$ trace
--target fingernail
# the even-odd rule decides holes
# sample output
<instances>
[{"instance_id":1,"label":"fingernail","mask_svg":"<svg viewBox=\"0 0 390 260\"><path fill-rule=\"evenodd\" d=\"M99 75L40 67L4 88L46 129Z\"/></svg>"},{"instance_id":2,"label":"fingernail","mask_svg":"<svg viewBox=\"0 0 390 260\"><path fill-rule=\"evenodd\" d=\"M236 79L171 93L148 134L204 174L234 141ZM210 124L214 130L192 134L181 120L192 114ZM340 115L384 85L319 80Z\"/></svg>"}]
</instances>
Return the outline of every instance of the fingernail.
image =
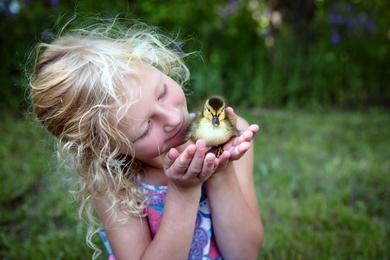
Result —
<instances>
[{"instance_id":1,"label":"fingernail","mask_svg":"<svg viewBox=\"0 0 390 260\"><path fill-rule=\"evenodd\" d=\"M173 156L172 155L172 149L170 149L168 153L168 158L172 160Z\"/></svg>"},{"instance_id":2,"label":"fingernail","mask_svg":"<svg viewBox=\"0 0 390 260\"><path fill-rule=\"evenodd\" d=\"M192 146L188 148L188 153L192 155L193 154L195 153L195 147Z\"/></svg>"}]
</instances>

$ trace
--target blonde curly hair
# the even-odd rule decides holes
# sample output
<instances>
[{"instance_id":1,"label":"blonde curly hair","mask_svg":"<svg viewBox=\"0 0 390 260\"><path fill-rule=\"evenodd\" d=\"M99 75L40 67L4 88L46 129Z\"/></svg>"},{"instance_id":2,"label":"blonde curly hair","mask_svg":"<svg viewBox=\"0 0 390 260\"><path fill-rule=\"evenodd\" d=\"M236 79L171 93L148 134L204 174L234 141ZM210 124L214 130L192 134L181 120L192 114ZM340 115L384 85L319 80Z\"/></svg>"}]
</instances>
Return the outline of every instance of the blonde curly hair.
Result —
<instances>
[{"instance_id":1,"label":"blonde curly hair","mask_svg":"<svg viewBox=\"0 0 390 260\"><path fill-rule=\"evenodd\" d=\"M132 155L134 154L132 144L121 131L117 130L117 124L135 101L133 97L124 96L125 76L136 76L137 71L135 67L141 64L152 65L175 80L182 85L189 80L189 72L183 61L185 54L176 48L174 39L167 36L155 28L136 21L127 21L116 19L94 19L85 26L67 24L54 39L51 43L37 43L34 68L30 76L31 96L33 113L46 129L58 139L58 149L63 158L67 160L75 170L78 184L76 193L80 203L79 214L88 224L86 239L88 245L95 250L94 259L101 251L92 241L92 236L100 230L100 223L96 216L93 205L93 197L97 194L110 200L112 213L116 205L129 216L144 216L147 204L143 195L138 191L136 181L140 171L140 165ZM128 147L127 156L122 155L118 150L122 147ZM110 120L114 112L117 122Z\"/></svg>"}]
</instances>

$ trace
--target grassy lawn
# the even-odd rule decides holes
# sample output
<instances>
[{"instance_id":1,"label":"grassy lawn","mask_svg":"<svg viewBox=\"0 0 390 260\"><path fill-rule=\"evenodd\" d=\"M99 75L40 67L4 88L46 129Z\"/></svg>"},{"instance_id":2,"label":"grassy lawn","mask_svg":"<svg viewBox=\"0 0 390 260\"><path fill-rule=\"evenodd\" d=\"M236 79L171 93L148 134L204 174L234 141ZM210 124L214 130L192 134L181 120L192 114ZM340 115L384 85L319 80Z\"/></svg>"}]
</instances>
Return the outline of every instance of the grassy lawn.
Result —
<instances>
[{"instance_id":1,"label":"grassy lawn","mask_svg":"<svg viewBox=\"0 0 390 260\"><path fill-rule=\"evenodd\" d=\"M390 116L388 112L374 111L362 113L354 112L317 112L252 110L242 114L250 121L262 125L255 143L256 151L255 174L256 188L265 229L265 242L259 258L264 259L387 259L390 255L390 174ZM67 194L63 178L67 173L58 173L53 143L40 127L25 120L5 115L0 122L1 135L0 140L0 259L89 259L93 253L85 244L83 227L76 220L77 211L72 197Z\"/></svg>"},{"instance_id":2,"label":"grassy lawn","mask_svg":"<svg viewBox=\"0 0 390 260\"><path fill-rule=\"evenodd\" d=\"M390 188L390 115L379 111L362 114L358 113L317 113L260 111L247 118L260 123L261 129L256 141L257 161L255 165L257 193L265 228L265 240L260 259L384 259L390 257Z\"/></svg>"},{"instance_id":3,"label":"grassy lawn","mask_svg":"<svg viewBox=\"0 0 390 260\"><path fill-rule=\"evenodd\" d=\"M91 258L91 251L86 247L82 226L76 221L77 210L73 203L73 198L66 190L63 178L56 169L56 158L54 152L54 143L42 128L38 125L22 118L17 119L7 116L0 122L1 135L0 140L0 178L1 182L0 197L0 259L82 259Z\"/></svg>"}]
</instances>

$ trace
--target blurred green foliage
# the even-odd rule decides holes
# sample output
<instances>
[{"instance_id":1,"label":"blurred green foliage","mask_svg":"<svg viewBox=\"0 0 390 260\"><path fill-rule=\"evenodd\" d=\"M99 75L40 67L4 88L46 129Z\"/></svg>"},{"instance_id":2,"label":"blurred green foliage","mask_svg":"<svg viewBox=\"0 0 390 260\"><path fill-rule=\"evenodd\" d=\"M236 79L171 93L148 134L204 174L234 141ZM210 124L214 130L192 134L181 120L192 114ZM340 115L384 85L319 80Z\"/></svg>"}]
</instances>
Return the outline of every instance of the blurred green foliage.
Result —
<instances>
[{"instance_id":1,"label":"blurred green foliage","mask_svg":"<svg viewBox=\"0 0 390 260\"><path fill-rule=\"evenodd\" d=\"M261 128L254 141L255 151L254 175L256 190L265 231L265 241L258 259L387 259L390 254L390 178L389 172L390 166L390 135L389 114L378 109L367 112L344 112L334 111L320 112L267 110L256 108L236 111L250 122L261 124ZM93 251L86 246L84 224L77 220L77 206L71 195L66 191L70 184L63 183L73 174L56 163L52 138L40 126L34 126L29 122L5 116L0 122L2 133L0 137L0 180L2 186L0 190L0 259L90 259ZM94 239L100 248L104 248L97 234ZM107 255L98 259L107 259Z\"/></svg>"},{"instance_id":2,"label":"blurred green foliage","mask_svg":"<svg viewBox=\"0 0 390 260\"><path fill-rule=\"evenodd\" d=\"M386 259L390 254L389 244L390 240L390 193L389 160L390 152L385 145L390 143L389 113L373 110L366 113L343 113L330 111L313 113L298 111L292 112L254 109L247 119L251 122L259 122L261 126L260 132L255 142L256 157L255 164L255 177L256 189L265 229L265 239L260 259Z\"/></svg>"},{"instance_id":3,"label":"blurred green foliage","mask_svg":"<svg viewBox=\"0 0 390 260\"><path fill-rule=\"evenodd\" d=\"M85 244L85 231L76 219L77 209L63 182L65 173L57 170L51 139L43 129L19 117L28 107L28 90L23 73L26 60L37 38L49 42L52 30L60 16L64 22L74 15L75 9L82 18L83 12L99 14L104 17L112 17L120 13L122 17L135 18L179 34L178 42L185 51L202 51L203 58L195 57L187 61L192 72L190 104L195 105L207 95L222 94L233 104L251 107L302 107L316 108L324 106L355 108L390 104L389 74L390 2L385 0L363 1L288 0L272 1L251 0L229 1L142 0L128 1L0 0L0 48L1 66L0 111L7 110L1 121L0 158L0 259L90 259L92 252ZM255 173L256 188L266 234L261 259L384 259L389 256L390 198L389 189L389 115L385 112L371 110L362 114L357 112L329 113L286 112L253 109L238 112L251 122L261 124L261 130L255 141L256 154Z\"/></svg>"},{"instance_id":4,"label":"blurred green foliage","mask_svg":"<svg viewBox=\"0 0 390 260\"><path fill-rule=\"evenodd\" d=\"M6 114L0 122L2 133L0 137L0 180L1 184L0 195L0 259L81 259L80 255L90 259L92 254L85 242L85 233L82 227L82 223L77 223L77 209L73 199L67 191L64 182L67 173L57 171L55 165L56 159L53 151L52 140L43 128L32 124L33 119L25 120L16 119Z\"/></svg>"},{"instance_id":5,"label":"blurred green foliage","mask_svg":"<svg viewBox=\"0 0 390 260\"><path fill-rule=\"evenodd\" d=\"M390 71L390 18L387 14L390 10L390 2L385 0L367 1L284 0L280 1L245 0L188 1L184 0L159 1L155 0L141 1L96 1L92 0L74 1L48 0L44 1L28 0L0 1L0 40L2 44L1 53L2 60L0 74L3 83L0 92L0 107L14 108L26 105L26 82L23 75L25 61L36 39L50 40L50 32L61 15L65 21L76 13L95 13L105 17L113 17L120 13L122 17L140 19L150 24L159 26L170 32L176 32L180 34L177 42L186 42L182 48L186 51L202 51L203 58L194 58L188 61L193 76L190 88L194 91L189 103L194 104L211 94L225 95L233 105L276 107L285 106L316 107L321 106L333 106L353 108L376 105L389 105L390 97L389 77ZM195 40L185 41L190 37Z\"/></svg>"}]
</instances>

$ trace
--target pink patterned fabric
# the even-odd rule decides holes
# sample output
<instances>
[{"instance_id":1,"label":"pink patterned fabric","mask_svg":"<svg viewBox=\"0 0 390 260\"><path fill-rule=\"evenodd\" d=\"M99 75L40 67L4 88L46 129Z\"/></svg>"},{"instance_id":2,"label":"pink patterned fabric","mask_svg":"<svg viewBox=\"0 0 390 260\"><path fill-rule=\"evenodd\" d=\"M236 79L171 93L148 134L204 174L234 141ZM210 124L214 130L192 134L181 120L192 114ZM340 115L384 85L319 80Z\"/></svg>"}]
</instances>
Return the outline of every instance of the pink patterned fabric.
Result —
<instances>
[{"instance_id":1,"label":"pink patterned fabric","mask_svg":"<svg viewBox=\"0 0 390 260\"><path fill-rule=\"evenodd\" d=\"M202 194L197 215L193 238L188 259L198 260L208 260L223 259L216 245L212 230L210 208L207 196L205 190L202 188ZM164 202L166 194L166 186L153 186L141 181L140 186L140 191L147 194L149 205L147 209L148 215L147 219L152 237L156 235L158 228L160 224L164 209Z\"/></svg>"},{"instance_id":2,"label":"pink patterned fabric","mask_svg":"<svg viewBox=\"0 0 390 260\"><path fill-rule=\"evenodd\" d=\"M211 218L210 207L207 196L206 191L202 188L202 194L199 205L190 252L187 259L190 260L221 260L223 259L219 251L214 238L211 222ZM149 204L147 210L148 215L147 218L152 238L156 235L160 224L164 209L164 203L166 195L166 186L153 186L141 181L140 184L140 191L146 194ZM109 260L115 260L114 256L104 230L103 229L99 232L109 254Z\"/></svg>"}]
</instances>

